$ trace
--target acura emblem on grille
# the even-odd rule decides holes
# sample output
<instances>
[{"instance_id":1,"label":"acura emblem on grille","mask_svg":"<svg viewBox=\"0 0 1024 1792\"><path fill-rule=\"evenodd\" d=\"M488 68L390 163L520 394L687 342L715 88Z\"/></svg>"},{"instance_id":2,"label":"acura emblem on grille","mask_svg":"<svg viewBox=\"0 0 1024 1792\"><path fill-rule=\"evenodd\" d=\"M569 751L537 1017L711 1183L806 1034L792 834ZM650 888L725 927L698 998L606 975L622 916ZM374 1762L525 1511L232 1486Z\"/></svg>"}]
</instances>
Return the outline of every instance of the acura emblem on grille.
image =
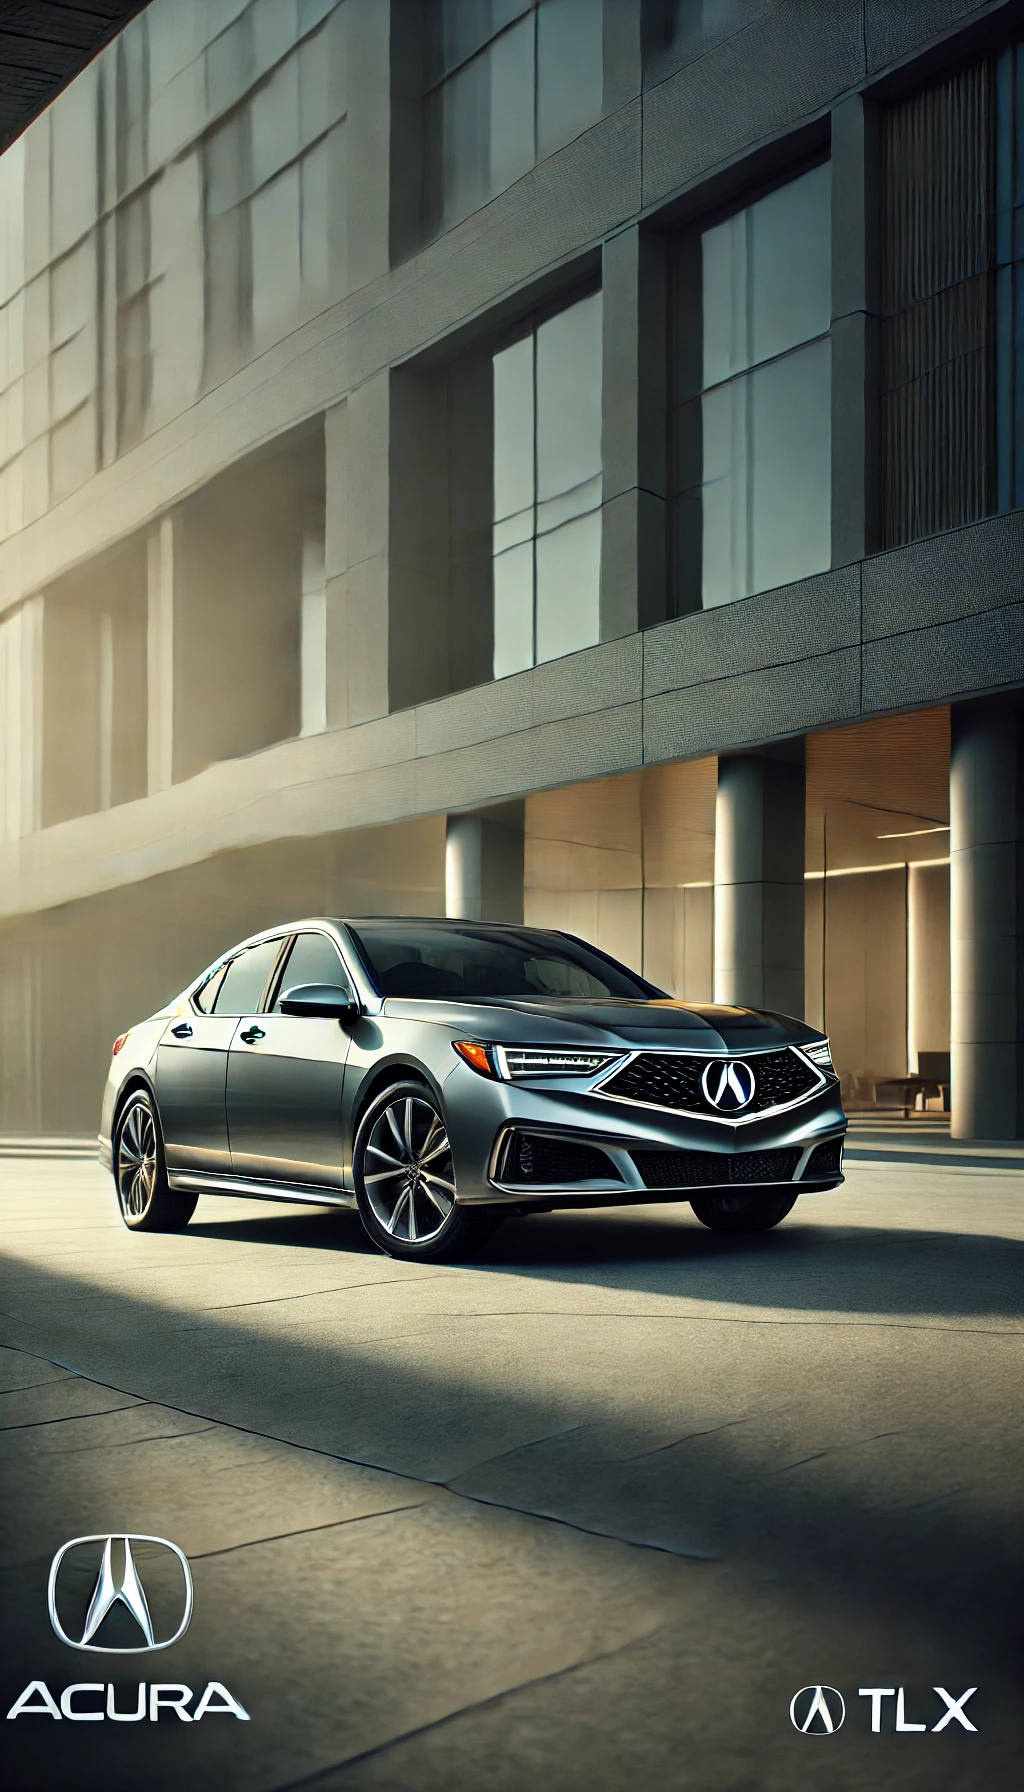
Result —
<instances>
[{"instance_id":1,"label":"acura emblem on grille","mask_svg":"<svg viewBox=\"0 0 1024 1792\"><path fill-rule=\"evenodd\" d=\"M748 1106L754 1096L756 1085L753 1072L745 1062L737 1060L724 1062L711 1061L706 1065L701 1078L701 1089L708 1103L720 1112L737 1112Z\"/></svg>"}]
</instances>

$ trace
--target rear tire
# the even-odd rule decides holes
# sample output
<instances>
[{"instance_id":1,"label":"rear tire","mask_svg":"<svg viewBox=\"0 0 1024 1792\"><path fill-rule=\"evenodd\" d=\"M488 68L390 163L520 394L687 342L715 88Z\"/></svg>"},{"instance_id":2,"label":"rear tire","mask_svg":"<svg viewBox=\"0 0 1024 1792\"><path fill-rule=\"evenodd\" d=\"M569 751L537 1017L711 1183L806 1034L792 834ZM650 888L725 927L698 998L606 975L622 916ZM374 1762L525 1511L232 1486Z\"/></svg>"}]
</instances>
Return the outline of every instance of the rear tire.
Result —
<instances>
[{"instance_id":1,"label":"rear tire","mask_svg":"<svg viewBox=\"0 0 1024 1792\"><path fill-rule=\"evenodd\" d=\"M692 1199L690 1204L698 1220L708 1228L733 1233L763 1232L776 1226L793 1209L798 1195L786 1192L773 1195L738 1193L701 1196Z\"/></svg>"},{"instance_id":2,"label":"rear tire","mask_svg":"<svg viewBox=\"0 0 1024 1792\"><path fill-rule=\"evenodd\" d=\"M504 1216L491 1210L461 1207L456 1199L454 1164L443 1114L436 1096L423 1084L410 1080L394 1084L375 1098L361 1117L354 1142L353 1175L359 1213L368 1236L379 1249L394 1258L413 1261L456 1262L472 1257L493 1235Z\"/></svg>"},{"instance_id":3,"label":"rear tire","mask_svg":"<svg viewBox=\"0 0 1024 1792\"><path fill-rule=\"evenodd\" d=\"M133 1231L174 1232L185 1228L197 1205L198 1195L179 1193L168 1188L161 1130L155 1103L147 1091L141 1089L131 1094L118 1121L113 1148L113 1173L119 1208L125 1225Z\"/></svg>"}]
</instances>

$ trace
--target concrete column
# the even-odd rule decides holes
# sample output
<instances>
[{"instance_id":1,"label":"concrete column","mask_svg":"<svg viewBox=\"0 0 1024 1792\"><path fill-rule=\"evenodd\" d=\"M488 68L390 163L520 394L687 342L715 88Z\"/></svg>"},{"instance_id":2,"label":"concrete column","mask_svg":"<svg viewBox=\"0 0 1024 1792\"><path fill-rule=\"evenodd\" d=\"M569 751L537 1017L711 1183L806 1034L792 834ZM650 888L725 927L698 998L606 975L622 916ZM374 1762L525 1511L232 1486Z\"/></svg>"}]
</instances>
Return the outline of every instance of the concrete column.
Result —
<instances>
[{"instance_id":1,"label":"concrete column","mask_svg":"<svg viewBox=\"0 0 1024 1792\"><path fill-rule=\"evenodd\" d=\"M804 935L805 783L802 741L797 759L790 748L760 753L719 758L715 851L715 1001L738 1005L767 1008L800 1017L804 1009Z\"/></svg>"},{"instance_id":2,"label":"concrete column","mask_svg":"<svg viewBox=\"0 0 1024 1792\"><path fill-rule=\"evenodd\" d=\"M603 250L602 485L603 490L600 619L601 640L614 639L665 619L667 599L665 553L666 523L666 273L664 241L634 226L609 239Z\"/></svg>"},{"instance_id":3,"label":"concrete column","mask_svg":"<svg viewBox=\"0 0 1024 1792\"><path fill-rule=\"evenodd\" d=\"M37 597L0 619L0 841L19 839L41 826L43 735L43 598Z\"/></svg>"},{"instance_id":4,"label":"concrete column","mask_svg":"<svg viewBox=\"0 0 1024 1792\"><path fill-rule=\"evenodd\" d=\"M167 514L153 529L148 540L147 653L147 784L149 795L170 788L174 780L174 580L175 518Z\"/></svg>"},{"instance_id":5,"label":"concrete column","mask_svg":"<svg viewBox=\"0 0 1024 1792\"><path fill-rule=\"evenodd\" d=\"M301 731L303 735L321 732L326 728L327 707L325 558L323 509L320 505L318 513L307 516L302 536L301 589L300 691L301 695Z\"/></svg>"},{"instance_id":6,"label":"concrete column","mask_svg":"<svg viewBox=\"0 0 1024 1792\"><path fill-rule=\"evenodd\" d=\"M909 1073L917 1073L919 1052L946 1052L950 1045L950 984L949 867L944 864L909 864L907 880L907 1053Z\"/></svg>"},{"instance_id":7,"label":"concrete column","mask_svg":"<svg viewBox=\"0 0 1024 1792\"><path fill-rule=\"evenodd\" d=\"M842 102L832 113L831 169L832 179L832 321L831 328L832 384L831 468L832 564L836 566L855 562L878 546L878 506L879 488L875 418L878 386L878 290L875 234L878 211L876 116L872 105L857 94Z\"/></svg>"},{"instance_id":8,"label":"concrete column","mask_svg":"<svg viewBox=\"0 0 1024 1792\"><path fill-rule=\"evenodd\" d=\"M951 721L950 804L950 888L952 1136L993 1139L1024 1137L1024 719L1024 712L1011 703L991 699L953 707Z\"/></svg>"},{"instance_id":9,"label":"concrete column","mask_svg":"<svg viewBox=\"0 0 1024 1792\"><path fill-rule=\"evenodd\" d=\"M447 821L445 865L446 913L450 917L519 923L523 921L524 829L524 803L503 804L483 812L449 816Z\"/></svg>"},{"instance_id":10,"label":"concrete column","mask_svg":"<svg viewBox=\"0 0 1024 1792\"><path fill-rule=\"evenodd\" d=\"M348 399L330 409L325 415L326 506L325 543L326 619L326 701L328 729L342 728L388 714L388 647L389 373L385 370L355 390Z\"/></svg>"}]
</instances>

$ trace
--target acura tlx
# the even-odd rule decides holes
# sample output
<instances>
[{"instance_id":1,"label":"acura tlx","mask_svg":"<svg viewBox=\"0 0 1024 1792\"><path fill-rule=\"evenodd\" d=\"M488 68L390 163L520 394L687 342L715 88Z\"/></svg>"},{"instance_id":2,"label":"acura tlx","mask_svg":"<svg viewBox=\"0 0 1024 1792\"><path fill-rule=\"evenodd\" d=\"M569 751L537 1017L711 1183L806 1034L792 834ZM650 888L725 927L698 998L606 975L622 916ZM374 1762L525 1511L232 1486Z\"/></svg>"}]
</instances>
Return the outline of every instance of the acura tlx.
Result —
<instances>
[{"instance_id":1,"label":"acura tlx","mask_svg":"<svg viewBox=\"0 0 1024 1792\"><path fill-rule=\"evenodd\" d=\"M596 948L563 932L468 921L387 917L301 921L268 929L225 952L164 1009L115 1040L103 1105L100 1144L128 1228L174 1231L188 1223L201 1193L355 1206L374 1244L401 1259L456 1260L476 1251L507 1214L656 1201L688 1201L700 1222L719 1231L760 1232L777 1225L802 1193L841 1184L845 1120L826 1036L802 1022L773 1012L674 1000Z\"/></svg>"}]
</instances>

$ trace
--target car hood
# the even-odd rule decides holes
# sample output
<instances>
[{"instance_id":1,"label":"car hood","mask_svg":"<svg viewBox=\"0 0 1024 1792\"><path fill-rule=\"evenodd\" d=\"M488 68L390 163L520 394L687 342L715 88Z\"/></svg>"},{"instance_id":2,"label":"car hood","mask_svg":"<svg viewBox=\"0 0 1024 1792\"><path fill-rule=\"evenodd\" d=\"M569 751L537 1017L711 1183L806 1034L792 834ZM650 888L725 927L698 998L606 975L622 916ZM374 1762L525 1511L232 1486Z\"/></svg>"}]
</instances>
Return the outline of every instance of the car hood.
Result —
<instances>
[{"instance_id":1,"label":"car hood","mask_svg":"<svg viewBox=\"0 0 1024 1792\"><path fill-rule=\"evenodd\" d=\"M430 1022L454 1027L484 1042L525 1044L586 1043L615 1046L729 1051L762 1049L823 1037L818 1031L793 1018L772 1012L714 1004L688 1004L668 999L498 998L452 1001L390 997L383 1004L388 1018Z\"/></svg>"}]
</instances>

